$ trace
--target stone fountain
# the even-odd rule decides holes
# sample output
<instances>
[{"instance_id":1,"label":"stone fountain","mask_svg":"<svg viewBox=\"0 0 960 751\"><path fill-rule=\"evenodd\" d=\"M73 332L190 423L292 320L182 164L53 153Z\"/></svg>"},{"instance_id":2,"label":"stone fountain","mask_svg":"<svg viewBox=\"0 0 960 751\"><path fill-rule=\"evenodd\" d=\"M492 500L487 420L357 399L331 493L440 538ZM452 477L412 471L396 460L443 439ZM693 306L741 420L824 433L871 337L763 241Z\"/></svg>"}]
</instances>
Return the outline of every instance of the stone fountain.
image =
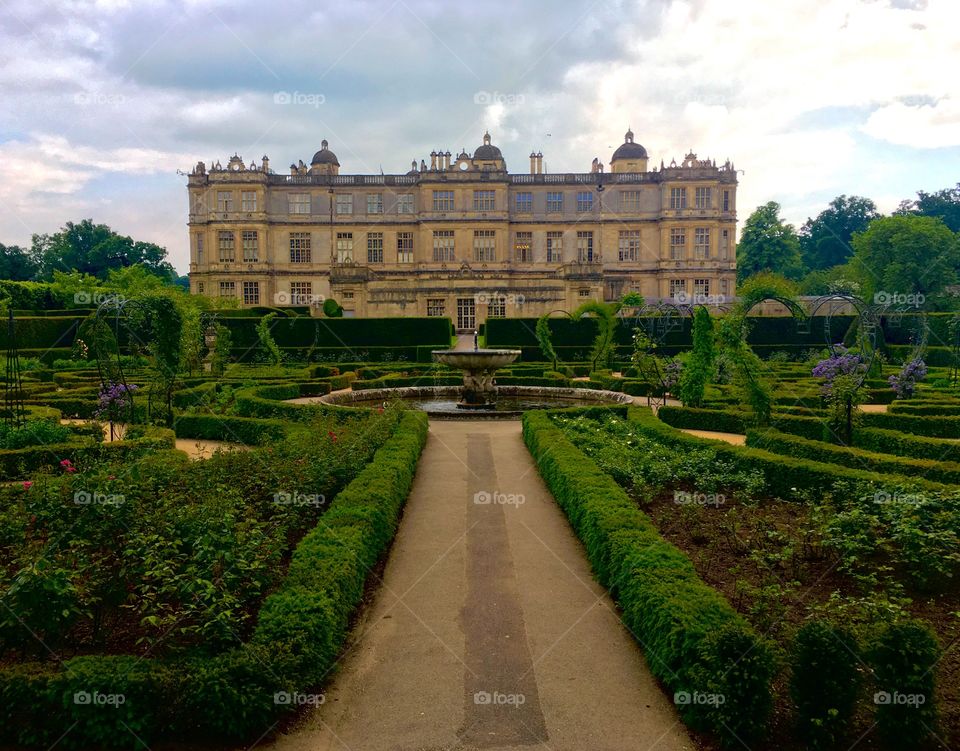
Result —
<instances>
[{"instance_id":1,"label":"stone fountain","mask_svg":"<svg viewBox=\"0 0 960 751\"><path fill-rule=\"evenodd\" d=\"M432 353L436 361L463 370L464 375L460 401L457 406L462 409L493 409L497 393L494 377L497 370L513 362L521 355L521 350L493 349L475 349L473 350L439 350Z\"/></svg>"}]
</instances>

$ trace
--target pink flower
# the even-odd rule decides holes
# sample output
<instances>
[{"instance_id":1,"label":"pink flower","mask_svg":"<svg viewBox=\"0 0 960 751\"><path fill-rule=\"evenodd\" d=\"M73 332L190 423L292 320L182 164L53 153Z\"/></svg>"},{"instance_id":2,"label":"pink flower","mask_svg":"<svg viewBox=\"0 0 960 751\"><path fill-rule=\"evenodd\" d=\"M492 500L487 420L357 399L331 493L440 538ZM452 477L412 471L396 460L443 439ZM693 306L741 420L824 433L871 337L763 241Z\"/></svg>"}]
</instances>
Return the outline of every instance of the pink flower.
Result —
<instances>
[{"instance_id":1,"label":"pink flower","mask_svg":"<svg viewBox=\"0 0 960 751\"><path fill-rule=\"evenodd\" d=\"M65 468L68 473L71 473L76 472L76 468L72 466L68 466Z\"/></svg>"},{"instance_id":2,"label":"pink flower","mask_svg":"<svg viewBox=\"0 0 960 751\"><path fill-rule=\"evenodd\" d=\"M65 459L60 461L60 465L64 467L68 467L72 464L71 460L67 459Z\"/></svg>"},{"instance_id":3,"label":"pink flower","mask_svg":"<svg viewBox=\"0 0 960 751\"><path fill-rule=\"evenodd\" d=\"M332 431L328 431L328 436L332 442L336 442L337 441L337 437L335 433Z\"/></svg>"},{"instance_id":4,"label":"pink flower","mask_svg":"<svg viewBox=\"0 0 960 751\"><path fill-rule=\"evenodd\" d=\"M22 484L24 489L28 489L33 485L33 481L24 481Z\"/></svg>"}]
</instances>

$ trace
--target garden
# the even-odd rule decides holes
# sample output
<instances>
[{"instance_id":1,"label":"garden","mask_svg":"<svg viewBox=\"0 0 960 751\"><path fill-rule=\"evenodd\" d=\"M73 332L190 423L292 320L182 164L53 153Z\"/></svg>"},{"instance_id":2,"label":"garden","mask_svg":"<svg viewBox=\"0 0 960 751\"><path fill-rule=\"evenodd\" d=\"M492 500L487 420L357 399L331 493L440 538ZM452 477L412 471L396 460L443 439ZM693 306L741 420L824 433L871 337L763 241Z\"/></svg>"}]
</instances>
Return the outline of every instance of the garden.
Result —
<instances>
[{"instance_id":1,"label":"garden","mask_svg":"<svg viewBox=\"0 0 960 751\"><path fill-rule=\"evenodd\" d=\"M960 740L960 656L951 648L960 635L960 399L953 315L882 311L875 320L848 301L829 314L755 317L750 309L764 299L791 301L789 291L762 279L720 318L699 307L584 308L568 316L490 320L480 335L487 346L519 347L522 357L496 375L500 385L610 390L635 396L634 404L526 412L524 439L548 487L581 540L598 581L610 591L653 672L703 747L798 748L946 748ZM0 743L29 747L123 746L132 732L144 742L247 743L294 712L276 696L319 691L326 684L397 528L427 432L427 417L395 401L364 409L319 402L335 391L458 385L462 375L431 361L430 352L451 345L448 319L348 320L290 313L200 310L148 294L86 310L16 312L3 340L8 363L0 447ZM199 461L185 448L208 441L221 448Z\"/></svg>"}]
</instances>

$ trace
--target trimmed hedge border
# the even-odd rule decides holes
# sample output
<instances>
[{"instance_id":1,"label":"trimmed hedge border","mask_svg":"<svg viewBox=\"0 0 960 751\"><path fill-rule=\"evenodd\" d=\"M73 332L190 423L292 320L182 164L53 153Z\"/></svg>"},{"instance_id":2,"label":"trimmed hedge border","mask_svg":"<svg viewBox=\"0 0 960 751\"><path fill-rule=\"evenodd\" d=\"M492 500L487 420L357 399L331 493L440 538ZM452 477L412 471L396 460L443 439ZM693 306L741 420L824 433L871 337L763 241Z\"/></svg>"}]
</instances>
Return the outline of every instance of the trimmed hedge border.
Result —
<instances>
[{"instance_id":1,"label":"trimmed hedge border","mask_svg":"<svg viewBox=\"0 0 960 751\"><path fill-rule=\"evenodd\" d=\"M274 419L250 418L208 414L180 414L175 417L173 428L177 437L238 442L248 445L264 445L283 438L289 425L283 421Z\"/></svg>"},{"instance_id":2,"label":"trimmed hedge border","mask_svg":"<svg viewBox=\"0 0 960 751\"><path fill-rule=\"evenodd\" d=\"M193 657L178 661L160 661L131 656L81 656L66 661L62 671L35 662L0 668L0 742L37 747L59 742L65 748L131 747L134 732L142 744L163 740L233 742L248 741L265 733L292 706L275 702L275 693L313 690L328 675L345 641L349 618L360 603L368 573L392 540L427 435L427 417L410 411L401 417L396 429L361 472L334 500L315 528L298 544L283 584L263 604L251 643L212 657ZM104 708L74 702L76 692L124 695L122 705Z\"/></svg>"},{"instance_id":3,"label":"trimmed hedge border","mask_svg":"<svg viewBox=\"0 0 960 751\"><path fill-rule=\"evenodd\" d=\"M854 431L853 442L857 448L900 456L938 461L960 462L960 443L951 440L912 435L901 431L876 428L859 428Z\"/></svg>"},{"instance_id":4,"label":"trimmed hedge border","mask_svg":"<svg viewBox=\"0 0 960 751\"><path fill-rule=\"evenodd\" d=\"M672 691L724 694L725 702L716 707L681 702L678 707L685 721L696 727L705 728L730 741L737 737L754 738L763 730L771 705L771 682L775 669L771 648L730 605L723 596L700 580L690 560L678 549L662 538L652 523L618 484L565 437L544 411L526 412L522 419L524 438L543 478L584 545L596 576L621 606L623 620L644 649L652 672Z\"/></svg>"}]
</instances>

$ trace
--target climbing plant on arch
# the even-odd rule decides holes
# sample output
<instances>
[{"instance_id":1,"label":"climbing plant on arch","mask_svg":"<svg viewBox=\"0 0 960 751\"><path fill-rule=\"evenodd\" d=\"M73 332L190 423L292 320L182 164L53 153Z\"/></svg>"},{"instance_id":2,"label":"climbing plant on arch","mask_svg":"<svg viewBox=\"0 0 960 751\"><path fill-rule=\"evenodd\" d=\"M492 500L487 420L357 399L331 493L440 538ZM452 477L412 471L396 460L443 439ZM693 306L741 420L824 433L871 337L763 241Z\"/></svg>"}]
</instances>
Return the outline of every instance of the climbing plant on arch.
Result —
<instances>
[{"instance_id":1,"label":"climbing plant on arch","mask_svg":"<svg viewBox=\"0 0 960 751\"><path fill-rule=\"evenodd\" d=\"M598 323L598 330L591 349L590 358L594 370L601 364L607 364L611 358L614 350L617 321L616 315L620 307L619 303L608 304L592 300L581 305L572 313L559 309L544 314L538 319L535 329L535 334L543 356L552 362L555 370L557 366L558 357L552 342L549 319L556 314L561 314L576 322L586 316L594 316Z\"/></svg>"}]
</instances>

